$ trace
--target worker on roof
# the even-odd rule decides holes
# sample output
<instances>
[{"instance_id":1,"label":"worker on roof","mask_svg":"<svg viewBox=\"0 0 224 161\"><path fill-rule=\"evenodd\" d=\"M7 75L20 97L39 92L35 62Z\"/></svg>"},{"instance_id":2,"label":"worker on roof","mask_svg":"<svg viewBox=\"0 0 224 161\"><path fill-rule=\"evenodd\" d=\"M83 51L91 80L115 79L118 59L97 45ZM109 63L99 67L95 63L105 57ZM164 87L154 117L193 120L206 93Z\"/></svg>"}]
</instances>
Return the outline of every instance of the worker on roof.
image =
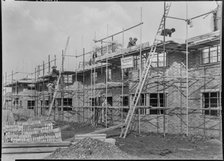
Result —
<instances>
[{"instance_id":1,"label":"worker on roof","mask_svg":"<svg viewBox=\"0 0 224 161\"><path fill-rule=\"evenodd\" d=\"M57 78L59 74L59 70L55 69L58 67L56 66L52 66L52 70L50 78L50 80L48 81L53 82L56 80L57 80Z\"/></svg>"},{"instance_id":2,"label":"worker on roof","mask_svg":"<svg viewBox=\"0 0 224 161\"><path fill-rule=\"evenodd\" d=\"M171 37L172 33L176 32L175 31L175 28L171 28L173 29L166 29L161 31L161 35L164 36L170 35L168 36Z\"/></svg>"},{"instance_id":3,"label":"worker on roof","mask_svg":"<svg viewBox=\"0 0 224 161\"><path fill-rule=\"evenodd\" d=\"M138 39L136 38L134 38L133 42L133 46L135 46Z\"/></svg>"},{"instance_id":4,"label":"worker on roof","mask_svg":"<svg viewBox=\"0 0 224 161\"><path fill-rule=\"evenodd\" d=\"M129 42L127 48L128 48L132 46L133 46L133 40L131 36L129 39Z\"/></svg>"},{"instance_id":5,"label":"worker on roof","mask_svg":"<svg viewBox=\"0 0 224 161\"><path fill-rule=\"evenodd\" d=\"M97 59L97 53L98 52L94 51L92 57L91 64L94 64L95 62L96 57Z\"/></svg>"}]
</instances>

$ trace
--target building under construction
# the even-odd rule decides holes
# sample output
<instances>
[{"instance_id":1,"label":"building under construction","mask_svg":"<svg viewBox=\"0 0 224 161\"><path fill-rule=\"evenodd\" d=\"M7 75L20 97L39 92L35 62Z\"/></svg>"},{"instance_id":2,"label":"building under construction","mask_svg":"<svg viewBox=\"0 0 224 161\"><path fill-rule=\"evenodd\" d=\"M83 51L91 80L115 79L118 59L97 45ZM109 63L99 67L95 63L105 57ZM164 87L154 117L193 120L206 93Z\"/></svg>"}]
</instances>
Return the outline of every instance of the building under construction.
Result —
<instances>
[{"instance_id":1,"label":"building under construction","mask_svg":"<svg viewBox=\"0 0 224 161\"><path fill-rule=\"evenodd\" d=\"M136 27L141 27L143 22L129 28L95 41L98 47L89 52L85 52L84 48L82 55L72 55L75 59L79 57L83 58L78 67L73 71L67 71L63 69L63 61L67 58L66 51L69 40L69 37L62 57L62 69L56 62L56 56L52 60L48 56L48 62L38 66L34 71L35 78L28 78L7 83L4 87L12 87L12 93L5 94L4 107L12 110L21 108L29 110L31 116L48 116L52 119L79 122L86 122L95 126L99 126L107 128L119 127L138 132L153 132L167 134L167 133L184 134L197 134L209 136L221 137L222 133L221 78L221 28L215 27L213 32L186 39L184 43L177 42L172 40L166 41L166 34L160 35L162 30L166 29L165 22L169 18L168 14L170 7L170 3L164 4L164 13L154 41L151 45L147 42L141 42L141 31L140 34L140 42L132 46L126 47L127 44L120 44L112 40L118 35L124 35L126 31ZM219 8L215 10L199 16L198 17L213 13L221 16ZM189 27L191 21L197 17L184 20ZM86 55L90 55L87 60ZM162 39L158 39L159 35Z\"/></svg>"}]
</instances>

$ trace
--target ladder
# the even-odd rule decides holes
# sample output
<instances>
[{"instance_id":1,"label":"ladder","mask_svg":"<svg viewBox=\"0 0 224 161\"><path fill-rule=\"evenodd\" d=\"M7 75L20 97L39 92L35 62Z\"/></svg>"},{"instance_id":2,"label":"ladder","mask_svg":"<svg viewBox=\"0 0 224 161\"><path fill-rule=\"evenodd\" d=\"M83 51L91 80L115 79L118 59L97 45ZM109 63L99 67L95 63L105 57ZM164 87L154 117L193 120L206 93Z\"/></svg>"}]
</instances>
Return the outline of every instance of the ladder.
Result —
<instances>
[{"instance_id":1,"label":"ladder","mask_svg":"<svg viewBox=\"0 0 224 161\"><path fill-rule=\"evenodd\" d=\"M133 122L133 116L140 96L146 79L148 75L149 70L151 66L151 61L154 55L155 55L156 47L157 49L157 44L161 42L162 41L158 39L158 37L164 27L165 18L168 14L169 10L170 10L171 2L166 3L166 2L164 14L161 21L158 29L154 40L150 50L149 55L146 62L145 66L140 79L138 85L136 89L135 94L132 100L130 108L127 116L123 128L122 126L120 137L121 137L125 138L126 136L131 123L132 120Z\"/></svg>"},{"instance_id":2,"label":"ladder","mask_svg":"<svg viewBox=\"0 0 224 161\"><path fill-rule=\"evenodd\" d=\"M59 86L59 84L61 76L61 71L59 71L59 76L58 77L56 86L54 92L52 100L50 106L48 114L48 119L49 119L51 112L54 102L56 96Z\"/></svg>"}]
</instances>

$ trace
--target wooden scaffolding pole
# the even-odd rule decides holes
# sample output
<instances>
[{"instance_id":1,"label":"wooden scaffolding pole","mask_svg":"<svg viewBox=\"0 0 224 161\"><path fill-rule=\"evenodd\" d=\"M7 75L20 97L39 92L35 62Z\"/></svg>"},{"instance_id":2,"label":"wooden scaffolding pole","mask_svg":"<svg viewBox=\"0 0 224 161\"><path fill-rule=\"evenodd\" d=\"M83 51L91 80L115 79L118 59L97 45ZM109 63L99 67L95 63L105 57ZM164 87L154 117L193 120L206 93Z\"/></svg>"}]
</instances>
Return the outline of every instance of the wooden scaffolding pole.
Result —
<instances>
[{"instance_id":1,"label":"wooden scaffolding pole","mask_svg":"<svg viewBox=\"0 0 224 161\"><path fill-rule=\"evenodd\" d=\"M62 116L60 117L62 117L62 121L64 121L64 93L63 88L64 90L64 83L63 85L64 81L63 82L64 79L63 74L62 74L64 70L64 55L65 53L64 52L66 51L62 50L62 57L61 72L61 81L60 85L61 83L61 88L60 86L61 90L61 112ZM60 82L60 79L59 81Z\"/></svg>"},{"instance_id":2,"label":"wooden scaffolding pole","mask_svg":"<svg viewBox=\"0 0 224 161\"><path fill-rule=\"evenodd\" d=\"M77 104L76 112L77 116L77 120L79 123L79 87L78 80L77 75L78 77L77 70L78 72L78 68L76 65L76 73L75 71L76 76L75 79L77 80L75 80L77 84L76 96ZM77 51L76 49L76 54L74 55L77 55ZM77 57L76 56L76 58L77 58Z\"/></svg>"},{"instance_id":3,"label":"wooden scaffolding pole","mask_svg":"<svg viewBox=\"0 0 224 161\"><path fill-rule=\"evenodd\" d=\"M83 48L83 107L85 106L85 89L84 85L85 79L85 75L84 77L85 71L84 72L85 68L85 48ZM83 109L82 107L83 115L83 123L84 121L84 107Z\"/></svg>"},{"instance_id":4,"label":"wooden scaffolding pole","mask_svg":"<svg viewBox=\"0 0 224 161\"><path fill-rule=\"evenodd\" d=\"M5 91L4 96L4 102L5 100L4 104L4 108L7 109L6 96L6 87L4 87L5 89L4 93ZM7 84L7 72L5 72L5 81L4 86L6 86Z\"/></svg>"},{"instance_id":5,"label":"wooden scaffolding pole","mask_svg":"<svg viewBox=\"0 0 224 161\"><path fill-rule=\"evenodd\" d=\"M96 103L97 100L96 93L95 89L96 90L95 86L96 80L96 70L95 66L96 62L95 64L95 58L94 61L94 75L93 82L93 86L94 90L93 88L94 92L93 90L94 94L94 102L93 100L94 104L93 114L94 118L93 116L94 125L97 125L98 119L98 117L96 117L96 107L94 106L98 105ZM96 38L96 33L95 36Z\"/></svg>"},{"instance_id":6,"label":"wooden scaffolding pole","mask_svg":"<svg viewBox=\"0 0 224 161\"><path fill-rule=\"evenodd\" d=\"M50 67L51 69L50 59L50 55L48 55L48 72L50 75L50 69L51 71Z\"/></svg>"},{"instance_id":7,"label":"wooden scaffolding pole","mask_svg":"<svg viewBox=\"0 0 224 161\"><path fill-rule=\"evenodd\" d=\"M34 98L35 102L35 109L37 105L36 100L37 96L36 98L37 94L37 69L35 67L35 100ZM34 114L35 114L35 113L34 112Z\"/></svg>"},{"instance_id":8,"label":"wooden scaffolding pole","mask_svg":"<svg viewBox=\"0 0 224 161\"><path fill-rule=\"evenodd\" d=\"M11 109L12 111L13 103L13 94L11 97ZM11 76L12 75L11 83L13 84L13 69L12 72Z\"/></svg>"},{"instance_id":9,"label":"wooden scaffolding pole","mask_svg":"<svg viewBox=\"0 0 224 161\"><path fill-rule=\"evenodd\" d=\"M54 55L54 66L56 66L56 55Z\"/></svg>"},{"instance_id":10,"label":"wooden scaffolding pole","mask_svg":"<svg viewBox=\"0 0 224 161\"><path fill-rule=\"evenodd\" d=\"M124 105L124 70L121 66L122 81L122 95L121 106L123 107ZM122 35L122 45L124 49L124 28L121 30L123 30ZM123 108L121 110L121 122L123 122ZM122 58L124 58L124 54L122 54Z\"/></svg>"},{"instance_id":11,"label":"wooden scaffolding pole","mask_svg":"<svg viewBox=\"0 0 224 161\"><path fill-rule=\"evenodd\" d=\"M106 117L105 115L106 119L105 117L106 121L106 129L108 125L108 121L107 123L108 119L108 107L107 103L108 105L107 98L108 93L107 92L108 92L107 89L108 73L108 64L107 66L108 62L108 58L106 56L106 81L105 79L106 83L105 81L106 90ZM109 43L107 43L107 54L109 54ZM107 25L107 37L108 35L108 23ZM103 116L104 114L105 110L104 112L103 110Z\"/></svg>"},{"instance_id":12,"label":"wooden scaffolding pole","mask_svg":"<svg viewBox=\"0 0 224 161\"><path fill-rule=\"evenodd\" d=\"M223 31L221 30L223 29L221 26L220 33L220 76L219 91L219 105L221 108L222 109L222 45L223 40L221 39L223 39L222 35ZM219 114L219 137L222 142L222 110L221 110L220 109ZM221 15L223 15L223 1L221 4ZM221 23L219 24L222 24L223 20L221 16L220 20L221 18Z\"/></svg>"},{"instance_id":13,"label":"wooden scaffolding pole","mask_svg":"<svg viewBox=\"0 0 224 161\"><path fill-rule=\"evenodd\" d=\"M90 100L91 106L90 104L91 108L90 119L90 123L93 124L92 115L93 117L93 87L92 89L93 85L93 75L92 68L91 69L90 77L91 85L91 102ZM94 60L91 58L90 60L93 60L93 61L91 61L91 64L90 64L92 67L92 63Z\"/></svg>"},{"instance_id":14,"label":"wooden scaffolding pole","mask_svg":"<svg viewBox=\"0 0 224 161\"><path fill-rule=\"evenodd\" d=\"M189 64L188 56L189 52L188 54L188 24L186 20L186 108L187 106L186 111L186 117L187 121L186 119L187 126L187 130L186 133L188 137L189 133L188 128L189 124L188 116L189 118L188 113L188 109L189 107L188 108L189 104L188 106L189 101L188 103L189 90L188 86L189 82L187 81L189 81L188 76L188 62ZM188 19L188 2L186 2L186 19Z\"/></svg>"},{"instance_id":15,"label":"wooden scaffolding pole","mask_svg":"<svg viewBox=\"0 0 224 161\"><path fill-rule=\"evenodd\" d=\"M141 79L142 73L142 25L140 27L140 74L139 77L140 75L139 79ZM140 126L141 122L140 124L140 107L138 110L138 114L139 118L138 116L139 125L138 123L139 127L138 125L139 129L138 127L139 133L140 135L140 128L141 130ZM142 23L142 6L140 9L140 22Z\"/></svg>"},{"instance_id":16,"label":"wooden scaffolding pole","mask_svg":"<svg viewBox=\"0 0 224 161\"><path fill-rule=\"evenodd\" d=\"M163 106L166 107L166 101L165 86L165 82L164 84L165 80L165 70L163 70ZM166 128L165 123L166 123L165 119L165 115L166 111L164 109L163 112L163 136L165 137L166 132ZM166 3L164 0L164 15L163 13L164 24L163 28L165 32L166 20L165 12L166 8ZM165 33L163 36L163 51L164 53L162 54L165 54L166 50L165 49ZM165 61L164 63L166 63Z\"/></svg>"}]
</instances>

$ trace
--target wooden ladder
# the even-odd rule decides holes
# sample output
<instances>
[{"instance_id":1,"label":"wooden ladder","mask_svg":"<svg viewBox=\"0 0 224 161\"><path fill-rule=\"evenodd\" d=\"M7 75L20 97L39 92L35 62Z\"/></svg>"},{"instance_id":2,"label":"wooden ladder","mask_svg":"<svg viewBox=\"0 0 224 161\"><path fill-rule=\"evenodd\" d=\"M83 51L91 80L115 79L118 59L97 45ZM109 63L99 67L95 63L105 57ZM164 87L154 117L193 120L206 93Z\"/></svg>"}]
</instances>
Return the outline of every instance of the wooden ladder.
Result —
<instances>
[{"instance_id":1,"label":"wooden ladder","mask_svg":"<svg viewBox=\"0 0 224 161\"><path fill-rule=\"evenodd\" d=\"M159 36L161 32L164 27L165 18L163 17L167 16L171 5L171 2L167 3L166 3L164 15L163 16L158 29L152 46L150 50L149 56L148 57L143 71L137 87L135 93L135 94L132 100L130 108L123 127L121 130L121 132L120 137L121 137L125 138L129 129L132 119L133 121L133 116L141 94L143 86L144 86L146 78L147 78L149 71L149 70L151 66L151 61L155 54L156 48L157 48L157 44L161 42L162 41L158 39L158 35Z\"/></svg>"}]
</instances>

